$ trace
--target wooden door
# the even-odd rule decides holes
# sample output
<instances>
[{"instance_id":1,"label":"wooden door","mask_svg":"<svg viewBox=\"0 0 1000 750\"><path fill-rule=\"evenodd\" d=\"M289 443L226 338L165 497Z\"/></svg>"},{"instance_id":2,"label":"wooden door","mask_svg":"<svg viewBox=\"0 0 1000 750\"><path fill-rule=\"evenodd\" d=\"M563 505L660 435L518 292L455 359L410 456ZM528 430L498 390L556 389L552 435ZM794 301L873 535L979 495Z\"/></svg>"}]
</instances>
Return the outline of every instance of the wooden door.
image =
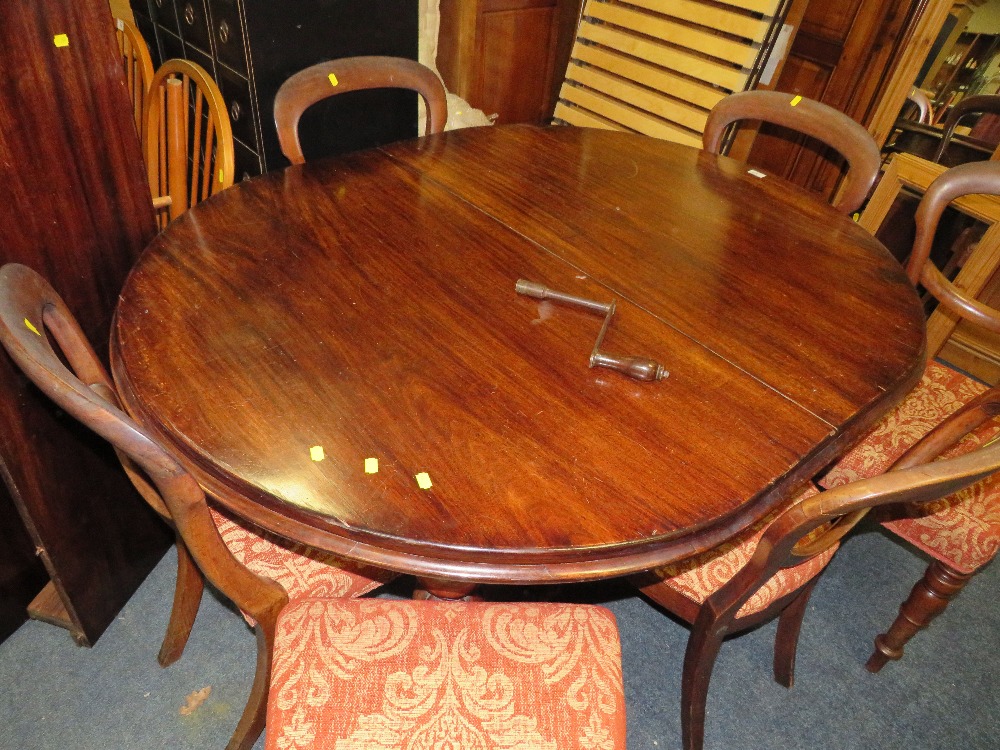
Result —
<instances>
[{"instance_id":1,"label":"wooden door","mask_svg":"<svg viewBox=\"0 0 1000 750\"><path fill-rule=\"evenodd\" d=\"M774 88L818 100L867 125L891 67L901 53L901 46L920 0L889 0L879 3L863 0L796 0L795 5L807 4L801 23L780 76ZM829 196L835 189L841 170L821 155L819 148L803 140L791 141L766 127L761 129L750 152L748 162L785 177L798 184Z\"/></svg>"}]
</instances>

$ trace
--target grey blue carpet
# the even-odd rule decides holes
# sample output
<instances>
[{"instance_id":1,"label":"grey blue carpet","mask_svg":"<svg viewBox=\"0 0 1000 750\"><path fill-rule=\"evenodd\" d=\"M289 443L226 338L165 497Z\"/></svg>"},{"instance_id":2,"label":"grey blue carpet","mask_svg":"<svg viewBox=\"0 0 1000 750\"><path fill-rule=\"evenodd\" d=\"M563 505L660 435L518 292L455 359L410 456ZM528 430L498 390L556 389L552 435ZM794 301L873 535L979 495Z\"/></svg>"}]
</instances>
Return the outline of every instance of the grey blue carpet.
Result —
<instances>
[{"instance_id":1,"label":"grey blue carpet","mask_svg":"<svg viewBox=\"0 0 1000 750\"><path fill-rule=\"evenodd\" d=\"M727 641L716 666L710 690L706 750L776 748L917 750L1000 749L1000 689L997 684L1000 646L1000 615L994 604L1000 576L1000 567L992 565L975 578L944 615L911 643L903 660L872 676L862 669L874 635L888 624L927 563L911 550L870 528L849 539L817 585L802 630L795 687L787 691L771 679L773 624ZM93 649L77 648L64 630L30 621L0 646L0 748L15 750L147 748L224 748L249 690L254 661L254 639L239 616L213 596L206 596L184 658L168 669L159 669L155 657L168 614L175 566L173 553L166 556ZM622 636L630 750L679 747L679 677L688 630L618 583L560 588L548 593L562 599L605 603L616 614ZM187 695L206 686L213 688L208 699L188 717L178 714ZM493 594L516 596L523 592L499 590Z\"/></svg>"}]
</instances>

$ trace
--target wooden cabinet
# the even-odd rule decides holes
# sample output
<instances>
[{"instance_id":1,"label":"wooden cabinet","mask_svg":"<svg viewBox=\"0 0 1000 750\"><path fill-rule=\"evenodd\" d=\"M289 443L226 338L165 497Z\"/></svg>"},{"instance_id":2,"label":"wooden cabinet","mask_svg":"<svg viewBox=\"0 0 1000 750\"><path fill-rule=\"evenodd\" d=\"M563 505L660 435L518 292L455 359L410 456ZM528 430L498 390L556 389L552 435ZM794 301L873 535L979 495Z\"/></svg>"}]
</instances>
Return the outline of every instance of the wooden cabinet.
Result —
<instances>
[{"instance_id":1,"label":"wooden cabinet","mask_svg":"<svg viewBox=\"0 0 1000 750\"><path fill-rule=\"evenodd\" d=\"M1000 50L1000 37L993 35L962 33L958 39L949 55L945 58L928 88L932 92L935 112L935 122L943 122L947 117L951 108L966 96L980 94L994 94L996 87L995 76L988 82L983 75L984 71L991 68L990 63ZM983 90L989 82L991 90ZM967 122L963 120L963 124L968 125L973 121Z\"/></svg>"},{"instance_id":2,"label":"wooden cabinet","mask_svg":"<svg viewBox=\"0 0 1000 750\"><path fill-rule=\"evenodd\" d=\"M540 122L548 119L551 115L558 86L563 76L580 6L579 0L441 0L437 65L448 88L488 115L497 114L497 123Z\"/></svg>"},{"instance_id":3,"label":"wooden cabinet","mask_svg":"<svg viewBox=\"0 0 1000 750\"><path fill-rule=\"evenodd\" d=\"M150 46L156 66L161 60L178 57L192 60L205 67L218 84L227 104L235 138L237 180L289 164L280 153L273 117L273 101L278 88L291 75L308 66L326 60L355 55L390 55L417 59L419 0L382 0L376 3L359 0L298 0L292 3L269 0L130 0L136 22ZM300 124L300 135L307 158L344 152L416 136L416 95L410 91L385 90L354 92L329 99L307 111Z\"/></svg>"}]
</instances>

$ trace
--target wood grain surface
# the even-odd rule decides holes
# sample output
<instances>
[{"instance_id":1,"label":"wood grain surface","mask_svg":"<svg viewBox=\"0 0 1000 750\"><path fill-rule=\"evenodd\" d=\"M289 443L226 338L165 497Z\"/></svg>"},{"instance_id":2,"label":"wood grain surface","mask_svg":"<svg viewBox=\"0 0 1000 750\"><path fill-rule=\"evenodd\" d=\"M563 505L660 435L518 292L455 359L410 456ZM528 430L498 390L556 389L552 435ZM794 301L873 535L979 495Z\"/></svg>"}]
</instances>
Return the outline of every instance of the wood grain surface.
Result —
<instances>
[{"instance_id":1,"label":"wood grain surface","mask_svg":"<svg viewBox=\"0 0 1000 750\"><path fill-rule=\"evenodd\" d=\"M911 387L922 369L923 317L914 291L891 256L865 232L829 207L776 179L748 176L740 164L670 143L620 133L518 126L459 131L285 170L223 192L182 216L151 244L128 280L118 309L113 350L114 375L130 410L171 445L221 503L272 530L346 555L421 575L472 581L543 581L593 578L640 570L720 542L785 500ZM602 318L586 311L515 295L519 277L619 306L604 343L609 351L655 358L671 372L666 380L645 384L586 365ZM378 474L364 473L365 458L379 458ZM433 487L421 490L414 477L424 471ZM311 460L312 447L323 446L324 460Z\"/></svg>"}]
</instances>

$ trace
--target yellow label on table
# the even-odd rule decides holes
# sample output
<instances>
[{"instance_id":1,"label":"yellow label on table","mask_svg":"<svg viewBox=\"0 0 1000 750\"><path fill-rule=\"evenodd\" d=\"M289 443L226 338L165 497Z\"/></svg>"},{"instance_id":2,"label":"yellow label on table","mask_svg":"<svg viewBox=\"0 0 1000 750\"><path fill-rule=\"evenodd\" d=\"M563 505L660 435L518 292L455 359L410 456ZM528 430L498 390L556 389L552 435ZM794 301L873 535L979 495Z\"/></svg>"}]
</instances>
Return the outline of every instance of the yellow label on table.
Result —
<instances>
[{"instance_id":1,"label":"yellow label on table","mask_svg":"<svg viewBox=\"0 0 1000 750\"><path fill-rule=\"evenodd\" d=\"M329 80L332 86L336 87L339 83L338 79L334 73L330 73L328 77Z\"/></svg>"},{"instance_id":2,"label":"yellow label on table","mask_svg":"<svg viewBox=\"0 0 1000 750\"><path fill-rule=\"evenodd\" d=\"M428 473L426 472L422 472L415 475L415 478L419 488L424 489L428 489L432 487L432 483Z\"/></svg>"},{"instance_id":3,"label":"yellow label on table","mask_svg":"<svg viewBox=\"0 0 1000 750\"><path fill-rule=\"evenodd\" d=\"M318 462L324 460L325 456L324 450L322 446L318 445L310 448L310 457L313 461Z\"/></svg>"},{"instance_id":4,"label":"yellow label on table","mask_svg":"<svg viewBox=\"0 0 1000 750\"><path fill-rule=\"evenodd\" d=\"M364 470L366 474L373 474L378 473L379 467L377 458L372 457L370 458L366 458L364 462Z\"/></svg>"},{"instance_id":5,"label":"yellow label on table","mask_svg":"<svg viewBox=\"0 0 1000 750\"><path fill-rule=\"evenodd\" d=\"M69 42L68 35L64 34L56 34L53 39L54 45L59 48L69 46Z\"/></svg>"}]
</instances>

